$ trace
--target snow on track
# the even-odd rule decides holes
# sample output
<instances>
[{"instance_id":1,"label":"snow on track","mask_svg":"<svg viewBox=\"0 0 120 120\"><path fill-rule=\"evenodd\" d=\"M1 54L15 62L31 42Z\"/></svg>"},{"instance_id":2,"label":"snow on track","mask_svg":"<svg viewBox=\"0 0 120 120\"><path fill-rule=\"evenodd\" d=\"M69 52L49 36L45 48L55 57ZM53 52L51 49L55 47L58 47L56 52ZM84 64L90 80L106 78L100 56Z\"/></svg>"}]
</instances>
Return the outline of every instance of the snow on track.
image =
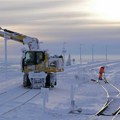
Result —
<instances>
[{"instance_id":1,"label":"snow on track","mask_svg":"<svg viewBox=\"0 0 120 120\"><path fill-rule=\"evenodd\" d=\"M0 115L4 115L12 111L13 111L18 108L27 103L35 97L40 94L40 90L38 93L38 91L30 90L30 91L25 93L25 94L20 95L20 97L18 98L16 98L12 100L5 103L4 105L0 106Z\"/></svg>"},{"instance_id":2,"label":"snow on track","mask_svg":"<svg viewBox=\"0 0 120 120\"><path fill-rule=\"evenodd\" d=\"M76 65L69 67L67 67L63 73L58 73L58 83L56 87L49 90L49 100L46 107L46 111L43 111L42 105L42 101L41 97L40 90L37 90L33 89L28 92L26 91L29 90L22 87L22 75L19 71L19 75L17 72L20 70L14 70L14 67L12 66L11 70L8 71L8 75L9 79L5 80L0 79L1 83L0 88L1 92L0 99L1 105L3 102L3 104L0 108L0 120L25 120L27 119L32 120L36 120L40 119L45 120L49 119L50 120L89 120L89 117L97 112L105 102L105 96L104 92L98 84L94 84L94 83L90 81L91 77L90 69L94 69L98 70L101 65L107 65L109 70L108 74L112 75L109 77L115 78L113 74L118 74L117 69L118 71L118 65L120 66L119 62L97 62L95 63L91 63L83 65ZM81 107L82 109L82 113L77 115L69 114L70 106L70 88L71 84L75 84L76 88L75 95L75 103L76 107ZM110 120L113 118L110 116L102 116L99 120ZM82 70L85 70L86 73L84 75ZM110 90L113 93L117 94L117 92ZM120 117L119 115L118 115L115 120ZM96 120L100 118L99 117L99 115L96 119ZM112 79L109 80L112 82ZM83 75L83 77L80 76ZM115 83L114 80L113 83ZM117 83L119 83L118 80Z\"/></svg>"}]
</instances>

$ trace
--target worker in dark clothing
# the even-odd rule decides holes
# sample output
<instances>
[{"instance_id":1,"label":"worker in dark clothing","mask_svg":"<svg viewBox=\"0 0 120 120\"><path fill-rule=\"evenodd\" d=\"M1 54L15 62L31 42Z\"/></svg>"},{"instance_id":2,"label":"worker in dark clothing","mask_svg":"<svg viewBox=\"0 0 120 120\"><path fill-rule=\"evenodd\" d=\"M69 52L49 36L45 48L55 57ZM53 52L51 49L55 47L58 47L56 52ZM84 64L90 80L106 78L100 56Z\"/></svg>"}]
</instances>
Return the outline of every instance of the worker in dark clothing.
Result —
<instances>
[{"instance_id":1,"label":"worker in dark clothing","mask_svg":"<svg viewBox=\"0 0 120 120\"><path fill-rule=\"evenodd\" d=\"M103 78L104 71L105 67L103 65L101 68L100 66L99 76L99 80L102 80Z\"/></svg>"}]
</instances>

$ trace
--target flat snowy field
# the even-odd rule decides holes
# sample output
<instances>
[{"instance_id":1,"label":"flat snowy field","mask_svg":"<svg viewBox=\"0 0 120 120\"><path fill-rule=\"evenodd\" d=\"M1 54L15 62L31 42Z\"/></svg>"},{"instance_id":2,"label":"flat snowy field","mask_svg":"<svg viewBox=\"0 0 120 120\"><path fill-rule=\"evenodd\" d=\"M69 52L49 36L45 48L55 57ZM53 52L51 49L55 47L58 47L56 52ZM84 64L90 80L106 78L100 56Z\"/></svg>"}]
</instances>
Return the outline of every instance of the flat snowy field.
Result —
<instances>
[{"instance_id":1,"label":"flat snowy field","mask_svg":"<svg viewBox=\"0 0 120 120\"><path fill-rule=\"evenodd\" d=\"M105 70L106 72L106 77L110 83L111 83L120 89L120 62L115 61L117 62L98 62L90 63L82 65L73 65L69 67L66 67L64 72L60 73L58 73L58 81L57 86L53 87L55 88L50 88L48 92L48 100L45 106L43 106L43 96L40 89L33 89L23 88L22 84L23 74L21 73L20 66L15 64L13 65L8 65L7 78L5 78L5 71L4 67L2 63L0 63L0 120L112 120L113 116L95 116L95 115L103 105L107 99L106 94L102 87L97 83L91 81L91 78L96 79L98 78L99 68L101 66L106 66ZM82 113L77 113L75 114L69 113L72 108L71 105L71 85L74 89L74 101L75 103L74 110L78 109L82 109ZM118 115L115 120L120 120L120 115ZM101 83L104 84L106 83ZM120 101L119 104L120 106Z\"/></svg>"}]
</instances>

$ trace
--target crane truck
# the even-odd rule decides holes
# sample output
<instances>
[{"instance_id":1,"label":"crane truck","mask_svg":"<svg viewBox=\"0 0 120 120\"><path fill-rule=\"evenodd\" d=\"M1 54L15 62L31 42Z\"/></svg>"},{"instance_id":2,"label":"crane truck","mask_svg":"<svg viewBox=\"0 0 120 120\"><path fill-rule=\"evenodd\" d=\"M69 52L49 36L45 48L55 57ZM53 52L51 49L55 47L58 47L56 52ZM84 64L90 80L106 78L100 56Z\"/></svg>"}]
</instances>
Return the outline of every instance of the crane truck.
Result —
<instances>
[{"instance_id":1,"label":"crane truck","mask_svg":"<svg viewBox=\"0 0 120 120\"><path fill-rule=\"evenodd\" d=\"M2 37L6 39L6 40L10 39L24 44L28 45L28 51L27 49L23 49L22 51L21 68L21 69L23 73L23 86L26 87L34 88L49 87L47 88L54 87L57 83L57 72L61 72L64 71L64 62L63 57L62 55L58 56L59 55L50 56L47 51L41 51L39 48L39 40L36 38L32 37L22 34L15 32L10 30L4 29L0 27L0 37Z\"/></svg>"}]
</instances>

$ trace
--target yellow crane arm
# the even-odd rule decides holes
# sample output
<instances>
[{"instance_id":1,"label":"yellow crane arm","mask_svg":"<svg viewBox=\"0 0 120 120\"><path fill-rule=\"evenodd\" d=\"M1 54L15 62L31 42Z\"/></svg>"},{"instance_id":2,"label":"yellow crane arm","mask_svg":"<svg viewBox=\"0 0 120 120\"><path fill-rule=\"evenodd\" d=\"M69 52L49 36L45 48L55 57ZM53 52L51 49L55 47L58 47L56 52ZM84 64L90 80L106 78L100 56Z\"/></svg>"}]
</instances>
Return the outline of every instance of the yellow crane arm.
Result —
<instances>
[{"instance_id":1,"label":"yellow crane arm","mask_svg":"<svg viewBox=\"0 0 120 120\"><path fill-rule=\"evenodd\" d=\"M0 26L0 37L4 37L4 38L13 40L19 42L24 43L22 44L27 44L30 50L38 50L39 48L39 40L36 38L27 36L13 31L5 29L2 29Z\"/></svg>"}]
</instances>

